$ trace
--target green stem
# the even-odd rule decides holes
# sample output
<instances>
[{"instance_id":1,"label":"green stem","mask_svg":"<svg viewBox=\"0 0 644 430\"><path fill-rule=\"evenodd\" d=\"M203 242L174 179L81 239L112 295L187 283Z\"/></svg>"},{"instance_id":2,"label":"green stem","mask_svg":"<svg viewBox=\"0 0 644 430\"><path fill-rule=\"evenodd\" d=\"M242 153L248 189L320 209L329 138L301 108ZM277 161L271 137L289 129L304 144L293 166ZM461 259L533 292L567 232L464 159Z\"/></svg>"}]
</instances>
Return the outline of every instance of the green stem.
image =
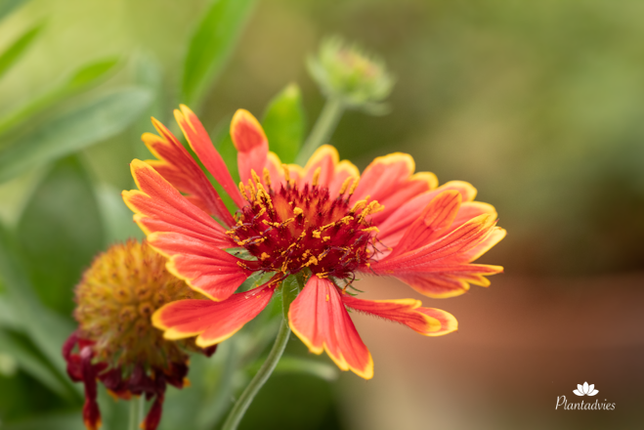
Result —
<instances>
[{"instance_id":1,"label":"green stem","mask_svg":"<svg viewBox=\"0 0 644 430\"><path fill-rule=\"evenodd\" d=\"M145 394L138 397L139 398L134 397L130 399L129 423L128 428L130 430L140 430L139 424L143 421L144 417L145 407Z\"/></svg>"},{"instance_id":2,"label":"green stem","mask_svg":"<svg viewBox=\"0 0 644 430\"><path fill-rule=\"evenodd\" d=\"M346 107L339 98L329 98L323 108L310 134L299 153L296 160L296 163L303 166L316 149L321 145L327 143L334 131Z\"/></svg>"},{"instance_id":3,"label":"green stem","mask_svg":"<svg viewBox=\"0 0 644 430\"><path fill-rule=\"evenodd\" d=\"M238 426L246 411L252 402L256 394L269 378L282 355L290 335L290 329L286 319L282 319L280 327L274 344L267 358L255 376L243 392L231 411L223 425L222 430L235 430Z\"/></svg>"}]
</instances>

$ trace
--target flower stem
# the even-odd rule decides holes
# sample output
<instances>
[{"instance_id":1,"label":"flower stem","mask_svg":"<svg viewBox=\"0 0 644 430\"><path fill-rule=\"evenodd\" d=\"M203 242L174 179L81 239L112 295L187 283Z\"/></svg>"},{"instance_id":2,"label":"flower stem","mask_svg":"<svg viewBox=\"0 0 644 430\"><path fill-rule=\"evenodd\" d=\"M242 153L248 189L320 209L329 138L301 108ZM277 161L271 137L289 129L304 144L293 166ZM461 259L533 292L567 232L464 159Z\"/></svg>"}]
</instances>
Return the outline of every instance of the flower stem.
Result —
<instances>
[{"instance_id":1,"label":"flower stem","mask_svg":"<svg viewBox=\"0 0 644 430\"><path fill-rule=\"evenodd\" d=\"M143 420L145 409L145 395L142 395L137 398L135 397L130 399L129 421L128 430L138 430L140 424Z\"/></svg>"},{"instance_id":2,"label":"flower stem","mask_svg":"<svg viewBox=\"0 0 644 430\"><path fill-rule=\"evenodd\" d=\"M327 100L309 136L297 156L296 163L303 166L316 149L321 145L328 142L345 110L345 106L339 98L330 96Z\"/></svg>"},{"instance_id":3,"label":"flower stem","mask_svg":"<svg viewBox=\"0 0 644 430\"><path fill-rule=\"evenodd\" d=\"M269 378L282 355L290 335L290 329L286 319L282 319L278 333L274 344L267 358L255 376L243 392L231 411L223 425L222 430L235 430L238 426L245 413L259 390Z\"/></svg>"}]
</instances>

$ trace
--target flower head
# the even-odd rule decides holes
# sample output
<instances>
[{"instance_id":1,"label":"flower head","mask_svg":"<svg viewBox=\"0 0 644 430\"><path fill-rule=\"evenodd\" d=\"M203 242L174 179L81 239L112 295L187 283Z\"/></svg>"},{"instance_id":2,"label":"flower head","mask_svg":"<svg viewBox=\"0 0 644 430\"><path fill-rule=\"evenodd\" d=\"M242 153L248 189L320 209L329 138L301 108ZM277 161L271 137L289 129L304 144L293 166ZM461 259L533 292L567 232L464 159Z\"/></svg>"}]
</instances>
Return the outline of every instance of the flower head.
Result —
<instances>
[{"instance_id":1,"label":"flower head","mask_svg":"<svg viewBox=\"0 0 644 430\"><path fill-rule=\"evenodd\" d=\"M176 343L163 339L162 333L151 325L151 317L155 310L172 301L183 299L197 299L202 296L186 286L184 282L171 275L165 268L165 259L145 243L130 240L123 244L114 245L104 253L97 256L76 289L77 306L74 315L79 324L78 330L73 333L63 347L63 354L68 364L68 372L73 381L83 381L86 399L83 411L86 428L93 429L100 427L100 414L96 400L96 379L100 380L115 397L128 399L133 395L145 395L149 399L156 395L155 401L142 426L147 430L154 430L158 425L167 382L179 388L183 387L188 370L186 348L197 350L194 344L184 342L184 350ZM202 351L207 354L213 354L214 350Z\"/></svg>"},{"instance_id":2,"label":"flower head","mask_svg":"<svg viewBox=\"0 0 644 430\"><path fill-rule=\"evenodd\" d=\"M225 165L196 116L184 105L174 114L193 151L239 208L233 217L226 209L215 189L181 143L157 120L152 121L160 135L147 133L142 138L157 159L146 162L133 160L131 169L139 190L123 192L124 200L135 213L134 218L147 235L149 243L168 258L168 269L196 290L213 300L182 300L165 305L153 315L153 325L165 331L165 339L195 338L198 347L214 346L232 335L264 309L283 280L290 275L306 274L306 284L290 306L288 316L291 329L315 354L325 350L339 367L370 379L373 374L373 360L351 321L347 308L399 322L426 336L444 335L457 329L456 319L445 311L425 307L416 299L374 301L355 298L350 284L357 274L394 276L428 297L450 297L465 293L471 284L490 285L485 277L503 271L499 266L471 264L504 237L506 231L495 226L497 216L493 206L474 201L476 191L469 183L454 181L438 187L436 177L430 173L414 173L414 161L408 154L396 153L375 159L361 174L349 161L340 161L336 149L327 145L320 147L303 167L282 164L276 154L269 152L267 139L258 121L244 109L234 115L230 132L237 151L241 183L236 188ZM234 292L253 272L272 274L269 281L246 292Z\"/></svg>"}]
</instances>

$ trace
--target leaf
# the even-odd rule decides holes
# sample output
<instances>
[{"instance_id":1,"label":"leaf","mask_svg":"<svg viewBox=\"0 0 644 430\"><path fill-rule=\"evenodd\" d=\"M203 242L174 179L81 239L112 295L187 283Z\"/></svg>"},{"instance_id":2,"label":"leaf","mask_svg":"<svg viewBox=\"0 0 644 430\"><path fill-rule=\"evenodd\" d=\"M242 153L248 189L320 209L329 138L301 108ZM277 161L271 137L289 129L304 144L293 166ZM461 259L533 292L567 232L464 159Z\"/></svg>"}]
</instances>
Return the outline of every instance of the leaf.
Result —
<instances>
[{"instance_id":1,"label":"leaf","mask_svg":"<svg viewBox=\"0 0 644 430\"><path fill-rule=\"evenodd\" d=\"M284 319L288 321L289 319L288 313L289 311L290 305L295 299L304 287L304 281L303 274L304 273L300 272L295 275L291 275L285 279L282 283L281 291L282 295L282 311Z\"/></svg>"},{"instance_id":2,"label":"leaf","mask_svg":"<svg viewBox=\"0 0 644 430\"><path fill-rule=\"evenodd\" d=\"M4 295L0 295L0 328L5 328L17 330L19 329L19 319L11 305L11 304Z\"/></svg>"},{"instance_id":3,"label":"leaf","mask_svg":"<svg viewBox=\"0 0 644 430\"><path fill-rule=\"evenodd\" d=\"M27 275L22 261L20 257L21 253L20 249L4 226L0 225L0 277L5 288L7 297L20 320L20 327L29 337L34 344L47 358L50 364L62 375L66 374L66 365L61 353L61 346L74 329L71 322L43 306L36 295Z\"/></svg>"},{"instance_id":4,"label":"leaf","mask_svg":"<svg viewBox=\"0 0 644 430\"><path fill-rule=\"evenodd\" d=\"M89 266L93 258L104 246L103 226L97 202L92 188L90 179L77 157L69 157L59 161L39 185L26 207L17 229L19 241L23 250L25 262L36 292L45 305L66 315L70 315L73 309L73 288L81 278L83 270Z\"/></svg>"},{"instance_id":5,"label":"leaf","mask_svg":"<svg viewBox=\"0 0 644 430\"><path fill-rule=\"evenodd\" d=\"M25 32L0 55L0 77L6 73L15 62L17 62L22 55L31 45L41 31L44 25L41 23L31 28Z\"/></svg>"},{"instance_id":6,"label":"leaf","mask_svg":"<svg viewBox=\"0 0 644 430\"><path fill-rule=\"evenodd\" d=\"M1 425L3 430L40 430L44 429L51 430L85 430L81 413L80 411L74 413L56 414L51 414L43 415L14 423L9 423Z\"/></svg>"},{"instance_id":7,"label":"leaf","mask_svg":"<svg viewBox=\"0 0 644 430\"><path fill-rule=\"evenodd\" d=\"M84 87L104 76L118 64L120 58L116 57L104 59L91 63L84 66L78 70L68 79L63 87L65 91L74 91Z\"/></svg>"},{"instance_id":8,"label":"leaf","mask_svg":"<svg viewBox=\"0 0 644 430\"><path fill-rule=\"evenodd\" d=\"M70 112L64 113L42 125L0 153L0 183L12 178L30 167L35 167L57 159L108 138L120 132L133 122L151 101L151 95L149 91L136 88L128 88L97 97Z\"/></svg>"},{"instance_id":9,"label":"leaf","mask_svg":"<svg viewBox=\"0 0 644 430\"><path fill-rule=\"evenodd\" d=\"M0 3L0 21L10 14L13 10L21 6L27 0L2 0Z\"/></svg>"},{"instance_id":10,"label":"leaf","mask_svg":"<svg viewBox=\"0 0 644 430\"><path fill-rule=\"evenodd\" d=\"M339 374L338 368L334 365L329 364L321 361L290 356L283 356L273 371L277 373L287 373L306 374L314 376L327 381L333 381L338 378Z\"/></svg>"},{"instance_id":11,"label":"leaf","mask_svg":"<svg viewBox=\"0 0 644 430\"><path fill-rule=\"evenodd\" d=\"M220 73L229 58L254 5L255 0L214 0L199 24L190 42L184 65L182 83L182 102L196 109L210 86Z\"/></svg>"},{"instance_id":12,"label":"leaf","mask_svg":"<svg viewBox=\"0 0 644 430\"><path fill-rule=\"evenodd\" d=\"M96 189L97 200L105 227L106 237L106 243L111 244L118 241L123 242L129 238L143 239L144 235L143 233L133 220L133 215L131 211L125 204L121 196L121 191L112 186L107 184L100 184Z\"/></svg>"},{"instance_id":13,"label":"leaf","mask_svg":"<svg viewBox=\"0 0 644 430\"><path fill-rule=\"evenodd\" d=\"M299 88L296 84L290 84L272 99L266 110L262 124L270 145L270 149L279 155L280 159L285 163L293 163L299 151L304 137L305 127L305 116L302 104L301 92Z\"/></svg>"},{"instance_id":14,"label":"leaf","mask_svg":"<svg viewBox=\"0 0 644 430\"><path fill-rule=\"evenodd\" d=\"M17 336L4 331L0 329L0 352L8 354L13 357L20 368L49 388L54 392L67 397L70 393L68 386L62 383L59 377L47 363L37 354L33 351Z\"/></svg>"},{"instance_id":15,"label":"leaf","mask_svg":"<svg viewBox=\"0 0 644 430\"><path fill-rule=\"evenodd\" d=\"M27 120L31 116L51 105L86 88L99 82L109 74L119 62L119 58L111 57L86 64L73 73L60 84L44 93L31 100L26 104L17 108L0 119L0 133L3 133L22 122Z\"/></svg>"}]
</instances>

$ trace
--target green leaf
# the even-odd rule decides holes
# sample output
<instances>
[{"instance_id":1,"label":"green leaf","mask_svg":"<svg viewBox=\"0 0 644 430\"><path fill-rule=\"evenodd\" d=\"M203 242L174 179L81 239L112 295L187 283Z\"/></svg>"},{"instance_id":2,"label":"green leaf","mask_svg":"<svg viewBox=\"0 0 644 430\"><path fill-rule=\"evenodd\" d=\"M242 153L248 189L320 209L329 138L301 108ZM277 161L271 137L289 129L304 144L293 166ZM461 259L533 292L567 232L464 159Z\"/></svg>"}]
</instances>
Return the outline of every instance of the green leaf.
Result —
<instances>
[{"instance_id":1,"label":"green leaf","mask_svg":"<svg viewBox=\"0 0 644 430\"><path fill-rule=\"evenodd\" d=\"M290 305L295 299L304 287L304 283L303 272L301 271L295 275L291 275L284 280L281 287L282 297L283 302L282 305L283 317L288 321L289 317L288 316Z\"/></svg>"},{"instance_id":2,"label":"green leaf","mask_svg":"<svg viewBox=\"0 0 644 430\"><path fill-rule=\"evenodd\" d=\"M38 24L25 32L0 55L0 77L6 73L15 62L17 62L22 55L31 45L41 31L44 25L42 24Z\"/></svg>"},{"instance_id":3,"label":"green leaf","mask_svg":"<svg viewBox=\"0 0 644 430\"><path fill-rule=\"evenodd\" d=\"M291 356L283 356L273 371L276 373L287 373L306 374L314 376L327 381L333 381L337 379L339 375L339 371L337 367L331 364L312 359L308 359Z\"/></svg>"},{"instance_id":4,"label":"green leaf","mask_svg":"<svg viewBox=\"0 0 644 430\"><path fill-rule=\"evenodd\" d=\"M119 62L119 58L112 57L86 64L74 72L60 84L44 93L31 100L26 104L15 109L5 116L0 119L0 133L3 133L22 122L27 120L33 115L49 106L54 104L90 86L98 83L109 74Z\"/></svg>"},{"instance_id":5,"label":"green leaf","mask_svg":"<svg viewBox=\"0 0 644 430\"><path fill-rule=\"evenodd\" d=\"M50 366L23 341L20 337L4 331L0 330L0 352L7 354L15 359L17 366L49 388L54 392L67 397L70 394L68 386L62 383L61 379Z\"/></svg>"},{"instance_id":6,"label":"green leaf","mask_svg":"<svg viewBox=\"0 0 644 430\"><path fill-rule=\"evenodd\" d=\"M16 330L18 330L20 325L19 318L16 314L10 303L4 295L0 295L0 328L6 328Z\"/></svg>"},{"instance_id":7,"label":"green leaf","mask_svg":"<svg viewBox=\"0 0 644 430\"><path fill-rule=\"evenodd\" d=\"M115 242L123 242L129 238L143 239L144 235L143 233L133 220L133 215L131 211L125 204L121 196L121 191L111 185L105 184L100 184L96 189L96 194L100 210L105 227L106 237L106 243L111 244Z\"/></svg>"},{"instance_id":8,"label":"green leaf","mask_svg":"<svg viewBox=\"0 0 644 430\"><path fill-rule=\"evenodd\" d=\"M86 65L75 72L66 82L63 87L65 91L74 91L84 87L104 76L111 70L114 68L119 61L119 57L114 57L110 58L104 59Z\"/></svg>"},{"instance_id":9,"label":"green leaf","mask_svg":"<svg viewBox=\"0 0 644 430\"><path fill-rule=\"evenodd\" d=\"M271 100L265 112L262 125L269 141L271 150L276 153L284 163L293 163L299 151L304 138L305 128L305 115L302 101L301 92L297 84L290 84Z\"/></svg>"},{"instance_id":10,"label":"green leaf","mask_svg":"<svg viewBox=\"0 0 644 430\"><path fill-rule=\"evenodd\" d=\"M61 346L74 329L71 322L43 306L39 300L27 275L22 261L20 257L21 251L8 231L0 224L0 276L6 291L6 296L15 312L20 319L20 327L29 337L34 344L47 358L50 364L62 375L66 374L66 365L61 353Z\"/></svg>"},{"instance_id":11,"label":"green leaf","mask_svg":"<svg viewBox=\"0 0 644 430\"><path fill-rule=\"evenodd\" d=\"M2 427L3 430L40 430L44 429L51 430L85 430L81 413L80 411L74 413L41 415L27 420L23 420L19 422L3 424Z\"/></svg>"},{"instance_id":12,"label":"green leaf","mask_svg":"<svg viewBox=\"0 0 644 430\"><path fill-rule=\"evenodd\" d=\"M73 288L80 281L83 270L89 266L93 258L104 247L103 227L97 202L88 175L76 157L68 157L58 162L37 188L28 204L18 225L18 238L23 250L26 265L37 294L45 305L69 316L74 308L73 297Z\"/></svg>"},{"instance_id":13,"label":"green leaf","mask_svg":"<svg viewBox=\"0 0 644 430\"><path fill-rule=\"evenodd\" d=\"M255 0L214 0L202 19L191 39L184 65L182 85L182 102L190 106L195 110L203 99L204 94L223 69L238 39L254 5Z\"/></svg>"},{"instance_id":14,"label":"green leaf","mask_svg":"<svg viewBox=\"0 0 644 430\"><path fill-rule=\"evenodd\" d=\"M12 145L0 152L0 183L8 180L29 168L38 166L57 159L115 135L122 131L133 122L148 105L151 100L151 92L138 88L128 88L97 97L70 112L64 113L42 125Z\"/></svg>"},{"instance_id":15,"label":"green leaf","mask_svg":"<svg viewBox=\"0 0 644 430\"><path fill-rule=\"evenodd\" d=\"M15 9L22 5L27 0L2 0L0 3L0 20L4 19L7 16Z\"/></svg>"}]
</instances>

